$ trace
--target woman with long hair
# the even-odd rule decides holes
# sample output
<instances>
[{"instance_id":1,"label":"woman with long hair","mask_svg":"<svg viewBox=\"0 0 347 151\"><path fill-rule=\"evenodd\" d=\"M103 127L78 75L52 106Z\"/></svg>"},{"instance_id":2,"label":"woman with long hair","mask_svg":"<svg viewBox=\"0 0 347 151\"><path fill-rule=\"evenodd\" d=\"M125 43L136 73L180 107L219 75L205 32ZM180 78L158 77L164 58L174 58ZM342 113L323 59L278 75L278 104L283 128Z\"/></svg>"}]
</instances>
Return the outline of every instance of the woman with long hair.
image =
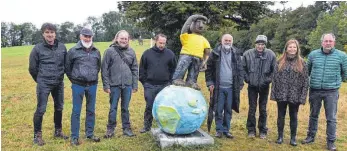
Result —
<instances>
[{"instance_id":1,"label":"woman with long hair","mask_svg":"<svg viewBox=\"0 0 347 151\"><path fill-rule=\"evenodd\" d=\"M305 104L309 83L308 70L305 64L304 60L300 55L300 47L298 41L294 39L290 39L286 44L282 55L277 62L277 66L275 69L274 77L272 85L271 94L271 100L277 101L278 111L277 125L278 129L278 138L276 142L278 144L283 144L283 133L285 122L285 118L287 107L289 105L290 125L290 130L291 134L290 145L295 146L297 145L296 141L297 125L297 116L299 107L301 104Z\"/></svg>"}]
</instances>

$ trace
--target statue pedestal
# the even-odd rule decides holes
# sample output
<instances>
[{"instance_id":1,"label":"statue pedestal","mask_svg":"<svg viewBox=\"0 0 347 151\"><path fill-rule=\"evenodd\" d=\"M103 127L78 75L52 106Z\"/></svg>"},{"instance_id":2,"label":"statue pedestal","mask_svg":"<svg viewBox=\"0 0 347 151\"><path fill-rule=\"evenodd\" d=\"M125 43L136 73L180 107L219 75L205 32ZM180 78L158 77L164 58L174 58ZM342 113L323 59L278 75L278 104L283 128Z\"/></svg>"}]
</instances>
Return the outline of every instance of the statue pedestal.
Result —
<instances>
[{"instance_id":1,"label":"statue pedestal","mask_svg":"<svg viewBox=\"0 0 347 151\"><path fill-rule=\"evenodd\" d=\"M184 135L174 135L166 133L160 130L160 128L153 128L152 127L151 132L153 136L160 146L161 148L162 149L166 147L172 146L175 145L185 146L204 145L209 145L214 144L214 139L209 135L205 132L203 130L199 129L194 132L190 134Z\"/></svg>"}]
</instances>

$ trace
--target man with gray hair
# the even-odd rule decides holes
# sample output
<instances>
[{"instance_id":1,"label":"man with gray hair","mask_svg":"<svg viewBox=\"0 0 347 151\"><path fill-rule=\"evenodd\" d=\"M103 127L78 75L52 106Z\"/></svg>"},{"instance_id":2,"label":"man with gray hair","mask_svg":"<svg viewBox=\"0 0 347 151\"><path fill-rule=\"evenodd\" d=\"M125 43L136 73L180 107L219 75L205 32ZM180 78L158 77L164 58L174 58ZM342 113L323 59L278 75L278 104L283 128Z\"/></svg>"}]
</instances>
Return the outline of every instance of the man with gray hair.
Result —
<instances>
[{"instance_id":1,"label":"man with gray hair","mask_svg":"<svg viewBox=\"0 0 347 151\"><path fill-rule=\"evenodd\" d=\"M103 84L104 91L109 94L110 98L110 107L109 114L108 118L107 131L104 138L110 138L114 136L114 131L116 126L117 110L119 98L121 98L121 116L122 122L123 134L130 137L135 136L131 130L129 109L129 105L131 98L131 93L137 92L138 86L138 66L135 52L129 45L129 33L124 30L120 30L115 36L115 38L109 48L104 52L104 56L102 61L102 65L101 72Z\"/></svg>"},{"instance_id":2,"label":"man with gray hair","mask_svg":"<svg viewBox=\"0 0 347 151\"><path fill-rule=\"evenodd\" d=\"M304 144L313 143L315 139L316 132L317 132L319 114L322 105L322 101L324 102L324 106L327 123L326 133L327 135L326 142L327 140L327 150L336 150L336 147L334 143L336 139L336 119L337 107L339 95L338 90L340 87L342 81L347 82L347 57L346 53L339 50L335 48L335 36L331 33L327 34L323 34L321 40L321 49L313 50L308 56L307 66L308 66L310 77L310 91L309 95L310 109L310 113L309 124L308 128L307 137L302 143Z\"/></svg>"},{"instance_id":3,"label":"man with gray hair","mask_svg":"<svg viewBox=\"0 0 347 151\"><path fill-rule=\"evenodd\" d=\"M92 37L93 39L93 34L91 30L87 28L83 28L80 32L80 41L73 47L68 51L65 67L66 74L72 84L72 101L73 105L71 117L71 145L79 145L80 114L81 112L83 101L83 96L86 95L86 107L85 134L87 139L95 142L99 142L101 138L94 136L95 114L96 95L98 79L98 74L100 70L101 64L101 56L99 51L93 44Z\"/></svg>"},{"instance_id":4,"label":"man with gray hair","mask_svg":"<svg viewBox=\"0 0 347 151\"><path fill-rule=\"evenodd\" d=\"M207 62L207 69L205 72L206 84L209 89L211 97L209 110L215 108L214 106L216 105L215 115L216 131L216 137L221 138L223 134L228 138L232 139L233 135L229 132L230 128L230 124L232 116L232 109L239 113L240 91L243 86L243 71L241 59L241 52L237 48L232 45L233 41L233 37L229 34L224 34L221 40L221 44L216 47L210 54L209 58ZM208 113L211 114L211 112Z\"/></svg>"},{"instance_id":5,"label":"man with gray hair","mask_svg":"<svg viewBox=\"0 0 347 151\"><path fill-rule=\"evenodd\" d=\"M248 137L253 138L256 134L256 118L255 116L258 98L259 94L259 115L258 126L260 133L260 138L265 139L267 135L267 130L268 130L266 125L267 121L267 114L266 109L268 97L269 90L269 86L272 80L273 75L276 64L276 56L274 52L270 49L266 49L267 37L264 35L258 35L255 42L255 48L246 51L243 56L243 66L245 73L244 75L245 81L248 85L249 108L247 121Z\"/></svg>"}]
</instances>

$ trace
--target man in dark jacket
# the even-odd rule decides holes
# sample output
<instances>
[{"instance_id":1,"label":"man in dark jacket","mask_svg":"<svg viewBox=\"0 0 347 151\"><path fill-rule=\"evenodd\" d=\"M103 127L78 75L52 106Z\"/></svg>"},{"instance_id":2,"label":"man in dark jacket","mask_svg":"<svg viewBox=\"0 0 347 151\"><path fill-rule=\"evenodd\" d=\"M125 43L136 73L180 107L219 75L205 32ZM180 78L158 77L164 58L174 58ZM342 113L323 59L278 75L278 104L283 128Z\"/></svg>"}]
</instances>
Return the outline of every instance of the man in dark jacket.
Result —
<instances>
[{"instance_id":1,"label":"man in dark jacket","mask_svg":"<svg viewBox=\"0 0 347 151\"><path fill-rule=\"evenodd\" d=\"M267 135L267 125L266 127L267 115L266 109L267 103L269 90L269 86L272 80L273 75L276 64L276 55L272 50L264 48L267 42L267 37L264 35L258 35L256 39L256 48L251 49L245 52L243 56L243 65L245 73L244 77L247 84L248 82L248 87L249 107L247 123L248 137L255 137L256 133L256 119L255 115L256 111L258 96L259 94L259 111L260 115L259 117L258 126L260 133L260 138L265 139Z\"/></svg>"},{"instance_id":2,"label":"man in dark jacket","mask_svg":"<svg viewBox=\"0 0 347 151\"><path fill-rule=\"evenodd\" d=\"M104 56L102 61L102 65L101 72L103 84L104 91L110 95L110 108L108 120L107 131L104 137L106 138L110 138L114 136L114 130L116 126L116 122L118 101L121 96L121 114L122 122L123 134L127 136L135 136L132 131L129 118L130 114L128 109L131 98L131 93L137 92L138 86L138 67L137 62L136 55L133 49L129 47L129 33L124 30L120 30L115 36L114 43L104 52Z\"/></svg>"},{"instance_id":3,"label":"man in dark jacket","mask_svg":"<svg viewBox=\"0 0 347 151\"><path fill-rule=\"evenodd\" d=\"M68 77L72 84L72 99L73 107L71 117L71 145L79 145L80 116L83 100L83 96L86 95L86 112L85 131L87 139L95 142L99 142L100 140L98 137L94 136L95 114L96 94L98 79L98 72L100 71L101 61L101 56L99 51L93 44L92 40L93 34L91 30L87 28L83 28L80 32L80 40L77 45L72 48L68 51L65 67L66 67L66 73Z\"/></svg>"},{"instance_id":4,"label":"man in dark jacket","mask_svg":"<svg viewBox=\"0 0 347 151\"><path fill-rule=\"evenodd\" d=\"M62 113L64 102L64 85L63 81L64 77L64 63L67 51L65 45L61 43L56 40L56 28L53 24L49 23L44 23L41 28L42 36L43 34L44 41L38 44L32 49L29 60L29 72L34 80L37 84L36 92L37 96L37 106L36 111L34 115L33 121L34 125L34 138L33 143L41 146L45 144L44 140L42 138L42 124L43 116L46 110L48 98L49 94L51 93L54 103L54 117L55 131L54 136L60 138L67 139L69 138L62 133Z\"/></svg>"},{"instance_id":5,"label":"man in dark jacket","mask_svg":"<svg viewBox=\"0 0 347 151\"><path fill-rule=\"evenodd\" d=\"M144 90L144 95L146 102L146 107L144 115L144 128L139 132L144 133L150 130L152 123L153 119L152 112L153 103L156 96L163 88L170 84L174 71L175 73L176 62L174 53L169 49L165 48L167 37L162 34L158 34L155 38L156 45L149 49L144 52L141 58L139 70L139 81L143 84Z\"/></svg>"},{"instance_id":6,"label":"man in dark jacket","mask_svg":"<svg viewBox=\"0 0 347 151\"><path fill-rule=\"evenodd\" d=\"M212 96L210 101L215 102L216 106L215 116L216 130L216 137L221 138L223 134L228 138L233 138L232 134L229 132L230 128L230 124L232 116L232 109L239 113L240 91L243 86L243 70L242 66L240 53L238 49L232 45L233 41L233 37L229 34L222 35L221 45L218 45L211 53L207 62L207 69L205 72L206 83Z\"/></svg>"}]
</instances>

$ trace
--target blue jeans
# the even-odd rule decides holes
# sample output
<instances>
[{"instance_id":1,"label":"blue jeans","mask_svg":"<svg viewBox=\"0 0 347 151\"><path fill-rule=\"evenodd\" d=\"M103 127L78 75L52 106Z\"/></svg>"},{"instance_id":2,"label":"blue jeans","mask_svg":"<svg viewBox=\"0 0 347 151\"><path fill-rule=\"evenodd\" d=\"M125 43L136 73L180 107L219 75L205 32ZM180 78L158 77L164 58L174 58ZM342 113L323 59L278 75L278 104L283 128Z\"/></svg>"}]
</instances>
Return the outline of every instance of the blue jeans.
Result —
<instances>
[{"instance_id":1,"label":"blue jeans","mask_svg":"<svg viewBox=\"0 0 347 151\"><path fill-rule=\"evenodd\" d=\"M72 139L77 138L75 139L79 138L80 121L81 107L82 109L83 99L84 94L86 98L86 112L85 131L86 137L93 136L94 131L95 119L95 113L96 95L97 85L87 86L81 86L76 84L72 84L72 89L73 105L71 117L71 137Z\"/></svg>"},{"instance_id":2,"label":"blue jeans","mask_svg":"<svg viewBox=\"0 0 347 151\"><path fill-rule=\"evenodd\" d=\"M217 105L217 110L215 115L216 131L218 132L222 132L226 133L229 132L230 128L230 124L232 116L232 87L230 88L219 88L218 100ZM224 114L223 116L223 112L224 110Z\"/></svg>"},{"instance_id":3,"label":"blue jeans","mask_svg":"<svg viewBox=\"0 0 347 151\"><path fill-rule=\"evenodd\" d=\"M36 90L37 96L37 106L36 111L35 111L33 120L34 124L34 133L41 132L42 130L42 126L43 116L46 111L47 104L49 95L51 93L54 103L54 117L55 129L61 129L62 127L62 112L64 104L64 83L62 82L56 85L51 84L39 83L38 82Z\"/></svg>"},{"instance_id":4,"label":"blue jeans","mask_svg":"<svg viewBox=\"0 0 347 151\"><path fill-rule=\"evenodd\" d=\"M188 55L180 55L180 57L174 74L173 75L173 80L180 79L184 80L183 79L187 69L188 69L188 74L186 80L186 82L191 82L196 83L197 81L198 76L199 72L199 68L201 64L202 60L198 57L196 57Z\"/></svg>"},{"instance_id":5,"label":"blue jeans","mask_svg":"<svg viewBox=\"0 0 347 151\"><path fill-rule=\"evenodd\" d=\"M311 88L309 96L310 108L310 114L309 123L308 136L316 137L315 136L317 131L319 114L322 104L322 99L324 103L324 106L327 123L326 133L327 135L327 141L335 142L336 138L336 126L337 122L336 121L337 107L339 95L337 89L335 90L312 90Z\"/></svg>"},{"instance_id":6,"label":"blue jeans","mask_svg":"<svg viewBox=\"0 0 347 151\"><path fill-rule=\"evenodd\" d=\"M116 126L117 110L119 98L121 97L121 109L122 127L123 129L130 128L130 121L129 116L130 118L129 109L128 111L130 100L131 100L132 86L125 86L124 88L120 87L116 86L118 87L111 87L110 102L110 107L108 121L107 129L113 131Z\"/></svg>"}]
</instances>

